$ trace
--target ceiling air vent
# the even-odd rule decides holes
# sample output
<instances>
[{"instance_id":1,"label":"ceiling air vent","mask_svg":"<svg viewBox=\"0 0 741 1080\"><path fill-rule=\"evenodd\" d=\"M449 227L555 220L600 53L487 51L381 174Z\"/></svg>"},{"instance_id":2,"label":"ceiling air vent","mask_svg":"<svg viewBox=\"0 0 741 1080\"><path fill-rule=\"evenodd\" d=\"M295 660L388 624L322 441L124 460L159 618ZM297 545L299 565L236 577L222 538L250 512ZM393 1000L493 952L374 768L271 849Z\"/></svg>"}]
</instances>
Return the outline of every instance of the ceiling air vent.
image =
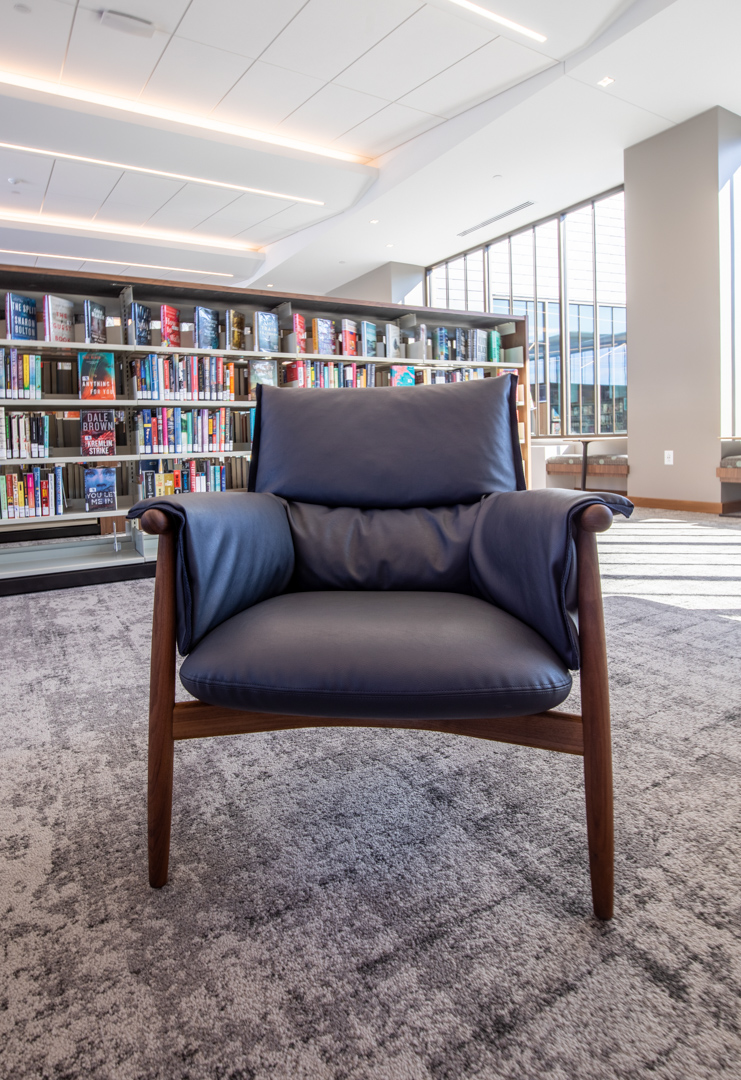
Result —
<instances>
[{"instance_id":1,"label":"ceiling air vent","mask_svg":"<svg viewBox=\"0 0 741 1080\"><path fill-rule=\"evenodd\" d=\"M524 209L534 205L533 201L526 201L475 225L457 234L460 237L464 237L478 230L494 223L506 217L514 214Z\"/></svg>"}]
</instances>

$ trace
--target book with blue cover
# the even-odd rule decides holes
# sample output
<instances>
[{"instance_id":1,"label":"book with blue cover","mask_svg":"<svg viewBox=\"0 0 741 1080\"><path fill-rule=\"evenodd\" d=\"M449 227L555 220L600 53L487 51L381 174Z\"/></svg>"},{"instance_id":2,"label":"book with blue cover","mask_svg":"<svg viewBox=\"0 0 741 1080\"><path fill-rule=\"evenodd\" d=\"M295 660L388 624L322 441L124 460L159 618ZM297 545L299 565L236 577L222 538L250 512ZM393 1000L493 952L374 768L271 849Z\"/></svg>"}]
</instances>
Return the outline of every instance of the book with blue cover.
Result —
<instances>
[{"instance_id":1,"label":"book with blue cover","mask_svg":"<svg viewBox=\"0 0 741 1080\"><path fill-rule=\"evenodd\" d=\"M114 353L102 351L100 352L79 352L78 357L79 397L83 399L113 400L116 396L115 381Z\"/></svg>"},{"instance_id":2,"label":"book with blue cover","mask_svg":"<svg viewBox=\"0 0 741 1080\"><path fill-rule=\"evenodd\" d=\"M272 312L264 312L256 311L254 315L254 333L255 351L264 352L276 352L280 350L280 336L278 315Z\"/></svg>"},{"instance_id":3,"label":"book with blue cover","mask_svg":"<svg viewBox=\"0 0 741 1080\"><path fill-rule=\"evenodd\" d=\"M98 512L117 508L116 485L116 469L112 467L86 468L84 472L85 508L87 512Z\"/></svg>"},{"instance_id":4,"label":"book with blue cover","mask_svg":"<svg viewBox=\"0 0 741 1080\"><path fill-rule=\"evenodd\" d=\"M219 317L218 310L196 305L194 312L194 341L196 349L219 349Z\"/></svg>"},{"instance_id":5,"label":"book with blue cover","mask_svg":"<svg viewBox=\"0 0 741 1080\"><path fill-rule=\"evenodd\" d=\"M362 321L360 325L361 335L361 355L367 357L376 357L377 333L377 328L375 323L366 321Z\"/></svg>"},{"instance_id":6,"label":"book with blue cover","mask_svg":"<svg viewBox=\"0 0 741 1080\"><path fill-rule=\"evenodd\" d=\"M21 340L37 340L36 303L35 299L8 292L6 296L5 308L6 314L6 331L8 339Z\"/></svg>"},{"instance_id":7,"label":"book with blue cover","mask_svg":"<svg viewBox=\"0 0 741 1080\"><path fill-rule=\"evenodd\" d=\"M106 344L106 311L102 305L92 300L84 300L84 307L85 343L90 344Z\"/></svg>"},{"instance_id":8,"label":"book with blue cover","mask_svg":"<svg viewBox=\"0 0 741 1080\"><path fill-rule=\"evenodd\" d=\"M145 305L135 302L131 304L130 319L130 336L129 344L142 345L151 345L151 309Z\"/></svg>"}]
</instances>

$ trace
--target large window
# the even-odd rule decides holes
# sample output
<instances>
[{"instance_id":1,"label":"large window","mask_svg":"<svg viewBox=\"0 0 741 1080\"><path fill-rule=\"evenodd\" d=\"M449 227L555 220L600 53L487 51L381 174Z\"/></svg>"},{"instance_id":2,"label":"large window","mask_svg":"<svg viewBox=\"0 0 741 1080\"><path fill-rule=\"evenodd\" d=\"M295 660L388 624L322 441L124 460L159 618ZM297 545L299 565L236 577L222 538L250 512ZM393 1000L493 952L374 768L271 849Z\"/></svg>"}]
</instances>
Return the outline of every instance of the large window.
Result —
<instances>
[{"instance_id":1,"label":"large window","mask_svg":"<svg viewBox=\"0 0 741 1080\"><path fill-rule=\"evenodd\" d=\"M607 195L427 270L427 302L431 307L527 316L533 435L621 434L627 432L627 380L625 283L624 200L622 191Z\"/></svg>"}]
</instances>

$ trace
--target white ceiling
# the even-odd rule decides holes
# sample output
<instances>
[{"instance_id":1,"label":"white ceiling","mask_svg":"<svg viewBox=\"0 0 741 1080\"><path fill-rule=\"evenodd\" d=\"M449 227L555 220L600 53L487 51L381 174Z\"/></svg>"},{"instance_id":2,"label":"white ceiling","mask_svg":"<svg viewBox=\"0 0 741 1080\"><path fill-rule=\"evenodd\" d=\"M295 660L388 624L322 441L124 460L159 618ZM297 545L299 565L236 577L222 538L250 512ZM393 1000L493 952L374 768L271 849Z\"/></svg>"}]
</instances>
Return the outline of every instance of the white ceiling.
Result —
<instances>
[{"instance_id":1,"label":"white ceiling","mask_svg":"<svg viewBox=\"0 0 741 1080\"><path fill-rule=\"evenodd\" d=\"M0 141L109 161L98 165L0 148L0 248L54 254L56 262L30 255L39 265L57 265L60 254L118 259L111 272L124 273L122 260L181 268L160 275L192 280L220 269L229 279L309 292L326 292L386 261L427 264L496 233L457 237L461 230L529 198L536 205L500 225L507 230L621 182L623 148L717 103L741 113L735 46L741 32L740 0L477 0L480 4L547 36L541 44L444 0L116 0L115 9L155 23L151 38L130 36L101 25L99 4L69 0L1 0L0 70L149 105L357 155L356 163L188 124L176 118L153 117L0 83ZM128 165L267 190L287 197L273 197L133 171ZM105 235L114 226L135 230L129 236ZM616 80L606 91L595 85L606 74ZM72 230L51 221L62 217L78 223ZM297 201L296 196L321 201L322 207ZM23 213L30 222L2 220Z\"/></svg>"}]
</instances>

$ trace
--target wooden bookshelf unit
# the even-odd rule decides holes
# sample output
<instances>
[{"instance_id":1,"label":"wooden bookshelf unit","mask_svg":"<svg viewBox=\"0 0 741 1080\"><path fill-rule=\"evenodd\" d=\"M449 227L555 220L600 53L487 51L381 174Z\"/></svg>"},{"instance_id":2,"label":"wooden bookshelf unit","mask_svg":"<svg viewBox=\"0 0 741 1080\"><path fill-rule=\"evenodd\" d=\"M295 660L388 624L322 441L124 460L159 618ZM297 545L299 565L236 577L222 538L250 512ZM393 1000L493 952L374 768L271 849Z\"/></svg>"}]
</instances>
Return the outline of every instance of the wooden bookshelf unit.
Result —
<instances>
[{"instance_id":1,"label":"wooden bookshelf unit","mask_svg":"<svg viewBox=\"0 0 741 1080\"><path fill-rule=\"evenodd\" d=\"M35 399L0 397L5 414L49 413L49 451L46 457L0 458L0 478L11 471L20 475L32 467L65 467L65 511L59 516L0 518L0 595L152 575L156 558L156 537L148 537L124 518L138 496L139 461L215 460L226 469L228 489L243 489L251 451L250 442L235 442L232 450L173 453L140 453L136 423L137 410L162 407L189 410L228 408L234 413L248 414L255 407L245 391L250 360L277 360L280 370L295 360L374 364L376 373L393 364L440 370L482 369L486 378L514 369L518 375L518 415L525 473L529 481L530 425L527 333L525 317L451 311L393 304L155 280L0 265L3 290L37 299L37 311L43 310L43 297L48 294L73 301L80 313L85 299L98 301L125 326L131 301L150 306L155 314L163 303L178 307L182 321L191 321L194 305L241 311L249 328L255 311L291 310L304 315L309 333L312 317L376 322L380 337L387 323L401 324L401 336L424 326L428 338L435 327L446 327L453 337L456 329L489 330L501 327L501 362L374 357L255 350L201 349L189 345L173 348L156 345L0 340L0 349L41 355L43 393ZM243 389L231 400L140 399L135 396L133 371L136 358L151 356L219 356L244 372L236 384ZM80 351L105 351L115 354L116 400L82 400L73 394L48 392L52 365L63 363L75 369ZM118 432L125 431L125 443L117 437L115 455L97 459L83 457L79 445L70 445L63 414L77 412L81 408L111 408L120 414ZM85 466L112 465L117 469L117 508L87 513L75 479Z\"/></svg>"}]
</instances>

